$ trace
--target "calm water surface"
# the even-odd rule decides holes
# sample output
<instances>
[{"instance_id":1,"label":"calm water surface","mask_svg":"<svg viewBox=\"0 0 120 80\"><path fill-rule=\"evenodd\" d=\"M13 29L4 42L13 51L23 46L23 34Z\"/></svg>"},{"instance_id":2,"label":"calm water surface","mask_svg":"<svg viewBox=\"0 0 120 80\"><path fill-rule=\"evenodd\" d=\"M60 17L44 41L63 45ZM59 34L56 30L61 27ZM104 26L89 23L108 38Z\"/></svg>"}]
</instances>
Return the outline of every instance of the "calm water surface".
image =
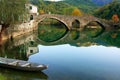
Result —
<instances>
[{"instance_id":1,"label":"calm water surface","mask_svg":"<svg viewBox=\"0 0 120 80\"><path fill-rule=\"evenodd\" d=\"M41 35L34 33L23 36L16 38L12 41L7 40L9 41L4 42L4 44L0 46L0 55L1 57L5 57L19 59L25 60L31 62L46 64L50 67L47 69L41 72L25 72L12 70L10 69L0 68L0 80L120 80L120 40L120 36L119 31L113 31L105 32L101 35L95 34L96 30L92 32L89 29L89 33L85 31L81 32L77 31L73 31L69 32L64 35L61 35L64 37L57 39L57 38L49 41L42 41L49 37L48 36L43 39L39 39ZM41 34L45 32L43 29L40 33L42 33ZM50 29L49 32L51 32Z\"/></svg>"},{"instance_id":2,"label":"calm water surface","mask_svg":"<svg viewBox=\"0 0 120 80\"><path fill-rule=\"evenodd\" d=\"M120 49L115 47L110 47L98 46L82 47L77 47L71 46L67 44L67 45L49 46L45 46L39 45L39 53L33 55L29 57L29 61L33 62L40 63L48 64L49 66L48 70L43 71L49 76L49 80L119 80L120 78L120 53Z\"/></svg>"}]
</instances>

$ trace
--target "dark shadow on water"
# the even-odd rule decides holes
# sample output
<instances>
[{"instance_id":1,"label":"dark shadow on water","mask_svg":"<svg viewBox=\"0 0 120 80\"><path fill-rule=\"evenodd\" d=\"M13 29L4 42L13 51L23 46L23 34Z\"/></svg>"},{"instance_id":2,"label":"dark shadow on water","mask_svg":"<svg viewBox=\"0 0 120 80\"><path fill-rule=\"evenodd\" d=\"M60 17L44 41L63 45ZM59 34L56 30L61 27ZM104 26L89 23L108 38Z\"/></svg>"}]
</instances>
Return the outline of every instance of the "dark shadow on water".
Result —
<instances>
[{"instance_id":1,"label":"dark shadow on water","mask_svg":"<svg viewBox=\"0 0 120 80\"><path fill-rule=\"evenodd\" d=\"M48 76L44 73L42 72L28 72L16 70L4 68L0 68L0 77L4 78L5 80L9 80L7 79L12 80L36 80L34 79L39 80L48 80Z\"/></svg>"}]
</instances>

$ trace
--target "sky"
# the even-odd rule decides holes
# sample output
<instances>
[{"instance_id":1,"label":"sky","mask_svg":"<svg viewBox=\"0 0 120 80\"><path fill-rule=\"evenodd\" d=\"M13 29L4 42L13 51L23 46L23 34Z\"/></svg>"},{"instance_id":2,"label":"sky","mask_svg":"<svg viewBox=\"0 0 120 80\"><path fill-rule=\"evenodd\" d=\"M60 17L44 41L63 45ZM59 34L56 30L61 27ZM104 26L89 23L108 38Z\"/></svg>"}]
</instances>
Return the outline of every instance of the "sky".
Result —
<instances>
[{"instance_id":1,"label":"sky","mask_svg":"<svg viewBox=\"0 0 120 80\"><path fill-rule=\"evenodd\" d=\"M54 2L58 1L62 1L60 0L44 0L47 1L56 1Z\"/></svg>"}]
</instances>

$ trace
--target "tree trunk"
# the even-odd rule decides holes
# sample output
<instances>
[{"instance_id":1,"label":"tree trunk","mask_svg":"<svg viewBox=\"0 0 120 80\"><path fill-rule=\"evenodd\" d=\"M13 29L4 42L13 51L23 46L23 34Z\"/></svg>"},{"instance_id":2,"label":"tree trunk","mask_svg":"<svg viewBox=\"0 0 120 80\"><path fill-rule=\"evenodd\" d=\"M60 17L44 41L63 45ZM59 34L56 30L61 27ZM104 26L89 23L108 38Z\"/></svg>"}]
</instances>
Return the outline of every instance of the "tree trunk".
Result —
<instances>
[{"instance_id":1,"label":"tree trunk","mask_svg":"<svg viewBox=\"0 0 120 80\"><path fill-rule=\"evenodd\" d=\"M4 32L6 28L8 28L10 24L2 24L2 27L1 32Z\"/></svg>"},{"instance_id":2,"label":"tree trunk","mask_svg":"<svg viewBox=\"0 0 120 80\"><path fill-rule=\"evenodd\" d=\"M2 35L4 31L5 31L8 26L9 28L9 24L2 24L1 23L2 27L0 34L0 46L2 44L2 40L3 36Z\"/></svg>"},{"instance_id":3,"label":"tree trunk","mask_svg":"<svg viewBox=\"0 0 120 80\"><path fill-rule=\"evenodd\" d=\"M2 45L2 32L0 32L0 45Z\"/></svg>"}]
</instances>

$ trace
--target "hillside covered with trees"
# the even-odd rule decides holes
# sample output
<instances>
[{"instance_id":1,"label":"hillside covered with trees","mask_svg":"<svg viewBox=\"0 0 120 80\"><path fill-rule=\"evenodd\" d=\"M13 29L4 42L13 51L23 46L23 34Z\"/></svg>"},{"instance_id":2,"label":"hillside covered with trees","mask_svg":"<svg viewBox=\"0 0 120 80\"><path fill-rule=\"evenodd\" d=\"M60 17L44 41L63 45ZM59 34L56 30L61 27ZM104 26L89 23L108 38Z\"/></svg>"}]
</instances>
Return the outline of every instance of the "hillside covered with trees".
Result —
<instances>
[{"instance_id":1,"label":"hillside covered with trees","mask_svg":"<svg viewBox=\"0 0 120 80\"><path fill-rule=\"evenodd\" d=\"M70 9L74 9L75 7L68 4L60 1L61 2L54 2L39 0L31 0L31 2L35 5L37 5L39 9L39 13L42 14L46 13L59 14L67 14L66 12L67 8L69 10Z\"/></svg>"},{"instance_id":2,"label":"hillside covered with trees","mask_svg":"<svg viewBox=\"0 0 120 80\"><path fill-rule=\"evenodd\" d=\"M120 0L114 0L116 1L112 0L65 0L57 2L53 2L41 0L30 0L32 4L37 5L39 9L39 13L42 14L48 13L55 14L73 15L76 15L78 13L80 15L87 14L91 14L96 16L97 17L107 19L112 19L112 16L115 14L119 15L117 16L120 17Z\"/></svg>"},{"instance_id":3,"label":"hillside covered with trees","mask_svg":"<svg viewBox=\"0 0 120 80\"><path fill-rule=\"evenodd\" d=\"M113 15L117 15L120 19L120 2L118 1L113 1L115 2L111 2L111 3L100 8L95 11L95 16L96 16L100 18L109 19L107 20L112 19Z\"/></svg>"},{"instance_id":4,"label":"hillside covered with trees","mask_svg":"<svg viewBox=\"0 0 120 80\"><path fill-rule=\"evenodd\" d=\"M71 0L66 0L57 2L53 2L40 0L30 0L31 2L39 7L39 10L42 10L42 12L48 13L48 12L60 14L72 15L70 14L74 11L73 10L77 8L78 9L82 12L85 13L89 13L87 14L91 13L89 14L93 13L94 9L98 8L97 7L97 5L95 5L95 4L90 1L92 0L75 0L77 1Z\"/></svg>"},{"instance_id":5,"label":"hillside covered with trees","mask_svg":"<svg viewBox=\"0 0 120 80\"><path fill-rule=\"evenodd\" d=\"M92 1L90 0L64 0L64 2L70 4L70 5L78 7L79 9L86 13L91 13L89 14L93 13L93 11L97 8L99 7Z\"/></svg>"}]
</instances>

